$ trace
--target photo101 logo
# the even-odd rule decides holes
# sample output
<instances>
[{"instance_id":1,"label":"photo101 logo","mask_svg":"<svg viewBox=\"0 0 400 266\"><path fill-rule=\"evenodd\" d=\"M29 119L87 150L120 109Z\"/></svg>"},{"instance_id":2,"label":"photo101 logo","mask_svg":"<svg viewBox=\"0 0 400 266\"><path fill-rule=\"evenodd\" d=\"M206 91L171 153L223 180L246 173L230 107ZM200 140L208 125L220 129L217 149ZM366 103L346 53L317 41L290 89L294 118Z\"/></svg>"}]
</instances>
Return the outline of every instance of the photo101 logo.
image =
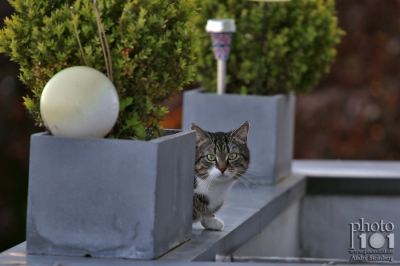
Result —
<instances>
[{"instance_id":1,"label":"photo101 logo","mask_svg":"<svg viewBox=\"0 0 400 266\"><path fill-rule=\"evenodd\" d=\"M378 222L369 223L363 220L365 218L360 218L357 222L349 223L350 227L350 244L349 253L351 256L349 261L378 261L393 262L394 258L394 244L395 236L393 232L395 225L389 221L385 223L382 219Z\"/></svg>"}]
</instances>

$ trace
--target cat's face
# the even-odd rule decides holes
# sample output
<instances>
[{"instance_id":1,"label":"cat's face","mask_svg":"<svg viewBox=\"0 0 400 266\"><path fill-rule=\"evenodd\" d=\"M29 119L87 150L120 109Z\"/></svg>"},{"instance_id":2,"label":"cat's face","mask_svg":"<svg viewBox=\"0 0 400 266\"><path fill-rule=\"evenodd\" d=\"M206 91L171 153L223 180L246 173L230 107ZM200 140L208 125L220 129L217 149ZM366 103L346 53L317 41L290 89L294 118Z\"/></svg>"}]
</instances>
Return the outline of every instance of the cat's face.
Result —
<instances>
[{"instance_id":1,"label":"cat's face","mask_svg":"<svg viewBox=\"0 0 400 266\"><path fill-rule=\"evenodd\" d=\"M249 127L249 123L247 122L238 128L230 132L225 133L221 132L213 133L205 131L196 125L192 124L192 130L196 130L196 153L195 174L199 179L221 182L231 182L241 177L247 169L249 164L250 156L249 150L247 146L247 139Z\"/></svg>"}]
</instances>

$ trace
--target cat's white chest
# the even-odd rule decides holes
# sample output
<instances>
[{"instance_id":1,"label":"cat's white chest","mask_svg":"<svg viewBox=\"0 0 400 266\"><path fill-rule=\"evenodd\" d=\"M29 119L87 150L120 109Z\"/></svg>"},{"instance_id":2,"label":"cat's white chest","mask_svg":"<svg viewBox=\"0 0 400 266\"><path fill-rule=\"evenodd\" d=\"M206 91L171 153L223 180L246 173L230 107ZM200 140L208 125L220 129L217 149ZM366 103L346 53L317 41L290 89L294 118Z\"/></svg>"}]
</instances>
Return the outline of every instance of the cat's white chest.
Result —
<instances>
[{"instance_id":1,"label":"cat's white chest","mask_svg":"<svg viewBox=\"0 0 400 266\"><path fill-rule=\"evenodd\" d=\"M224 182L221 182L214 179L216 178L212 178L204 180L201 179L196 177L197 179L197 187L194 192L200 194L202 194L208 197L209 201L209 209L212 210L216 209L222 205L224 201L226 196L233 185L235 181L234 179L228 180Z\"/></svg>"}]
</instances>

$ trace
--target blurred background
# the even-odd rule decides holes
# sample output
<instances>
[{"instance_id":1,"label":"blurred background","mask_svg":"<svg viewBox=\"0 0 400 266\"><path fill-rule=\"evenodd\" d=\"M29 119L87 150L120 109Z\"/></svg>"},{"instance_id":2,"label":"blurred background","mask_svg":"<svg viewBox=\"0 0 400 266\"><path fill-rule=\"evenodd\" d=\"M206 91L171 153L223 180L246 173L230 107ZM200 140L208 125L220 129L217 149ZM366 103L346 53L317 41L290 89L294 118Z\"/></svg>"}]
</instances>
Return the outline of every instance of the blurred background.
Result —
<instances>
[{"instance_id":1,"label":"blurred background","mask_svg":"<svg viewBox=\"0 0 400 266\"><path fill-rule=\"evenodd\" d=\"M347 31L337 48L338 54L329 74L324 75L313 92L297 97L294 159L340 159L363 160L400 160L400 4L400 0L336 0L340 28ZM44 130L33 126L34 122L27 114L22 104L22 97L29 92L18 80L18 66L7 59L4 55L0 54L0 252L24 241L29 160L29 149L30 135ZM181 128L182 95L178 94L172 101L165 103L170 109L170 113L163 123L166 128ZM0 27L3 27L3 19L14 12L6 0L0 0ZM193 84L186 89L195 87L199 84Z\"/></svg>"}]
</instances>

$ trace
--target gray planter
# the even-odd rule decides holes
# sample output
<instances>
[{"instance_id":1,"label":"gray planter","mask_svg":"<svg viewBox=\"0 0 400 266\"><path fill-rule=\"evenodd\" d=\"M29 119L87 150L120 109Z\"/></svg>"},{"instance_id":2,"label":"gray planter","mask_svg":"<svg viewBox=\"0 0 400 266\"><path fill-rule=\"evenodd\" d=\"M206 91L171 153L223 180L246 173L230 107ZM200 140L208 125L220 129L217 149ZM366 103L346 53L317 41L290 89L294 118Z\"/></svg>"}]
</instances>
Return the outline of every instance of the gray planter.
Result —
<instances>
[{"instance_id":1,"label":"gray planter","mask_svg":"<svg viewBox=\"0 0 400 266\"><path fill-rule=\"evenodd\" d=\"M192 225L192 208L195 142L195 132L181 132L150 141L114 140L106 139L53 137L42 133L32 135L31 141L27 225L27 253L115 258L154 259L191 238Z\"/></svg>"},{"instance_id":2,"label":"gray planter","mask_svg":"<svg viewBox=\"0 0 400 266\"><path fill-rule=\"evenodd\" d=\"M248 144L251 154L251 159L250 166L245 176L249 178L254 182L264 184L273 184L282 178L290 174L293 154L294 116L295 102L295 98L294 94L270 96L263 96L253 95L247 96L226 94L222 95L211 94L202 92L202 89L196 89L184 93L183 116L183 130L190 130L191 123L195 123L204 129L212 132L219 131L229 131L239 126L247 120L250 124L250 128L248 140Z\"/></svg>"}]
</instances>

